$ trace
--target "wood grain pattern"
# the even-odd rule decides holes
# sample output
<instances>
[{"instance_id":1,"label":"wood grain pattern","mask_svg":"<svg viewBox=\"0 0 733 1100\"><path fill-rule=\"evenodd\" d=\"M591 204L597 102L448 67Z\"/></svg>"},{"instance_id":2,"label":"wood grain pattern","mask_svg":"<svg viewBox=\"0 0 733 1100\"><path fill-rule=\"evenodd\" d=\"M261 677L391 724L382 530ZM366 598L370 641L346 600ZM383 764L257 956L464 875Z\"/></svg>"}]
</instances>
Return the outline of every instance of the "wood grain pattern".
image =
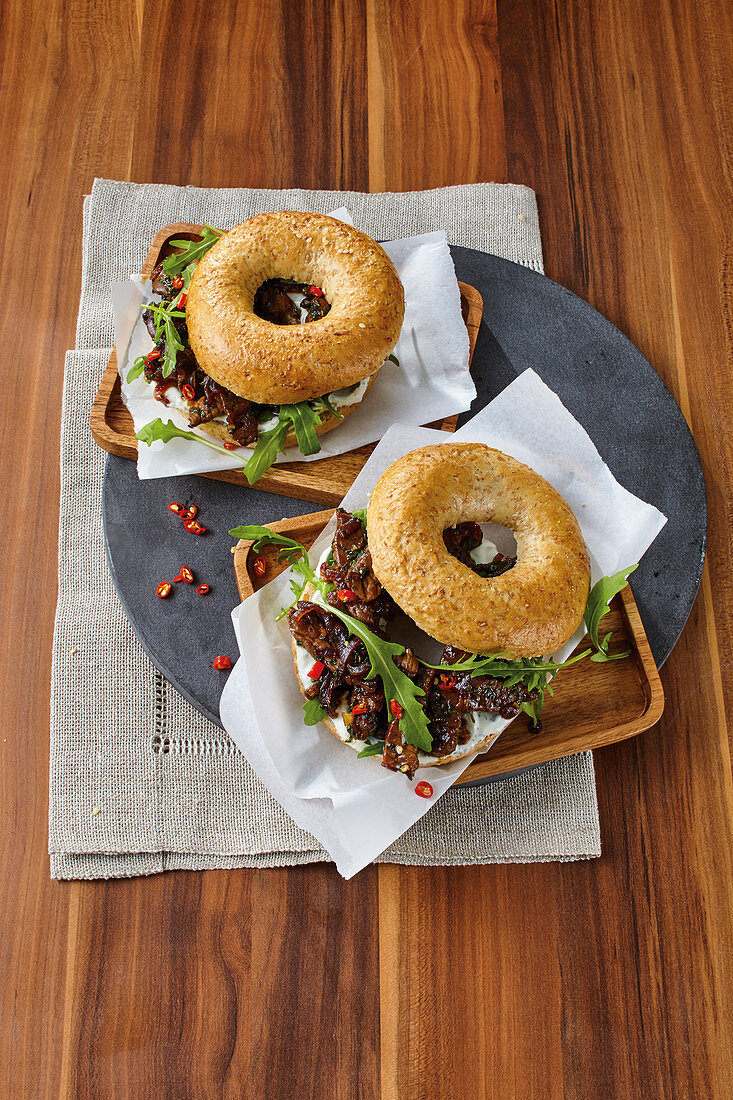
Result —
<instances>
[{"instance_id":1,"label":"wood grain pattern","mask_svg":"<svg viewBox=\"0 0 733 1100\"><path fill-rule=\"evenodd\" d=\"M258 489L325 504L335 505L339 503L374 449L374 445L368 445L341 455L311 463L286 463L271 467L256 483ZM90 427L95 441L107 452L133 460L137 458L137 443L132 418L122 399L116 350L113 349L90 412ZM164 227L156 234L141 269L141 274L149 276L158 262L172 251L170 243L173 238L198 239L204 227L188 223L175 223ZM459 281L462 314L469 336L469 365L472 360L482 316L483 303L481 295L474 287ZM200 475L250 488L249 483L241 470L235 469ZM455 414L427 425L446 431L454 431L459 417Z\"/></svg>"},{"instance_id":2,"label":"wood grain pattern","mask_svg":"<svg viewBox=\"0 0 733 1100\"><path fill-rule=\"evenodd\" d=\"M542 715L542 732L534 734L525 715L519 715L486 754L480 754L457 781L458 785L588 750L604 747L638 735L653 726L661 717L664 707L664 696L661 683L631 590L627 588L612 601L610 609L603 621L603 632L613 631L613 653L630 652L630 659L602 664L582 662L562 672L555 683L553 696L547 695ZM264 547L255 555L252 541L239 540L235 548L233 562L239 594L243 601L284 571L276 547ZM273 531L286 535L309 548L333 515L333 509L267 524ZM261 577L255 573L254 564L257 559L265 564L266 571ZM582 642L577 651L588 647Z\"/></svg>"},{"instance_id":3,"label":"wood grain pattern","mask_svg":"<svg viewBox=\"0 0 733 1100\"><path fill-rule=\"evenodd\" d=\"M416 1097L721 1098L733 1095L730 1049L733 798L728 720L732 698L731 561L731 295L730 71L733 66L733 11L726 0L576 3L571 0L500 0L465 0L394 4L381 0L257 4L122 0L113 6L74 0L8 0L0 7L2 252L0 437L5 619L0 645L3 730L0 736L0 879L3 888L0 1095L13 1098L315 1096ZM95 176L209 186L297 186L384 190L508 178L536 188L548 272L618 323L653 362L681 404L698 440L710 494L709 557L699 598L684 634L662 672L668 709L656 728L596 756L604 857L587 863L453 868L378 867L343 884L328 865L266 871L180 873L119 883L50 883L46 850L48 691L56 570L59 396L65 348L72 346L79 291L81 201Z\"/></svg>"}]
</instances>

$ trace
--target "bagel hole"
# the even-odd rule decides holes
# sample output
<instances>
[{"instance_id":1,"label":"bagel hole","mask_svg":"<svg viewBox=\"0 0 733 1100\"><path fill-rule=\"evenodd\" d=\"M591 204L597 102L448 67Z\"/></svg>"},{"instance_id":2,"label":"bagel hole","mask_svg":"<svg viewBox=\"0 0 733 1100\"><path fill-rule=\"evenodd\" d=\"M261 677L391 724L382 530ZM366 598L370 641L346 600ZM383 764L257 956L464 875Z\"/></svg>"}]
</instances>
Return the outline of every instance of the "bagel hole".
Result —
<instances>
[{"instance_id":1,"label":"bagel hole","mask_svg":"<svg viewBox=\"0 0 733 1100\"><path fill-rule=\"evenodd\" d=\"M253 311L259 318L276 325L290 325L313 322L324 318L331 307L324 295L314 293L321 289L313 284L301 283L291 279L276 277L267 280L260 285L254 296Z\"/></svg>"},{"instance_id":2,"label":"bagel hole","mask_svg":"<svg viewBox=\"0 0 733 1100\"><path fill-rule=\"evenodd\" d=\"M466 521L444 530L443 537L447 549L459 562L479 573L488 577L506 572L516 563L517 551L516 539L512 530L499 524L488 522L478 524L472 521ZM487 567L494 564L498 571L494 575Z\"/></svg>"}]
</instances>

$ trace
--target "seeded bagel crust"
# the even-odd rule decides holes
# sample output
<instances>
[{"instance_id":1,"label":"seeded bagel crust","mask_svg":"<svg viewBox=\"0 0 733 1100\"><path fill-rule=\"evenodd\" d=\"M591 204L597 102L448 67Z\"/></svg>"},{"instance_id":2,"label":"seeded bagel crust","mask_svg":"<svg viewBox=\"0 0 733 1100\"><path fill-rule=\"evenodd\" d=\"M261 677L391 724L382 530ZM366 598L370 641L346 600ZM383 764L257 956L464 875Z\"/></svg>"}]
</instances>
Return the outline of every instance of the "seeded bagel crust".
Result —
<instances>
[{"instance_id":1,"label":"seeded bagel crust","mask_svg":"<svg viewBox=\"0 0 733 1100\"><path fill-rule=\"evenodd\" d=\"M590 577L588 553L572 510L552 486L530 468L499 451L477 443L432 445L413 451L390 466L373 490L366 515L374 573L399 606L430 636L442 643L480 654L507 652L522 658L550 654L571 637L581 621L588 597ZM499 523L513 531L517 544L517 564L496 578L482 578L450 554L443 541L443 530L464 521Z\"/></svg>"},{"instance_id":2,"label":"seeded bagel crust","mask_svg":"<svg viewBox=\"0 0 733 1100\"><path fill-rule=\"evenodd\" d=\"M404 316L404 291L393 264L380 245L355 228L325 215L285 211L258 215L226 232L198 263L190 285L187 302L187 320L190 345L201 368L219 384L250 401L266 404L296 403L352 385L377 372L397 341ZM277 276L320 287L332 308L324 318L301 325L275 325L257 316L253 311L254 295L262 283Z\"/></svg>"},{"instance_id":3,"label":"seeded bagel crust","mask_svg":"<svg viewBox=\"0 0 733 1100\"><path fill-rule=\"evenodd\" d=\"M342 421L359 407L376 380L376 376L371 378L360 400L352 404L340 407L341 420L329 413L324 414L323 421L315 429L318 436L338 426ZM200 430L223 442L232 442L232 437L225 424L219 421L210 421L199 425ZM290 430L284 440L284 447L290 447L298 446L295 432Z\"/></svg>"}]
</instances>

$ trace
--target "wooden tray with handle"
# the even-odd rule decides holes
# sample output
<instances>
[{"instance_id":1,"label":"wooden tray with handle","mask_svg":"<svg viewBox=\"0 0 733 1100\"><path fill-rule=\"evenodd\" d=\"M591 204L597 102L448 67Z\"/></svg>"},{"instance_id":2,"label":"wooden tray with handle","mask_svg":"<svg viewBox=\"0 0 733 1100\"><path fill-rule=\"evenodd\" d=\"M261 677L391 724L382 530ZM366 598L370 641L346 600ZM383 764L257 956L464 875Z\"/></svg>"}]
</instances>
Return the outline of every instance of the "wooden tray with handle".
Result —
<instances>
[{"instance_id":1,"label":"wooden tray with handle","mask_svg":"<svg viewBox=\"0 0 733 1100\"><path fill-rule=\"evenodd\" d=\"M457 782L461 784L520 769L590 749L600 748L639 734L656 723L663 713L664 695L660 679L631 589L627 586L611 603L609 611L603 620L603 633L613 631L614 647L631 652L627 659L602 663L585 660L559 673L553 685L554 695L546 693L540 733L532 733L527 716L520 714L502 734L487 753L478 755ZM277 561L278 547L265 547L255 556L251 542L239 541L232 558L240 597L244 600L286 568ZM333 509L268 524L270 528L310 547L332 516ZM254 572L254 557L263 558L267 566L262 578Z\"/></svg>"},{"instance_id":2,"label":"wooden tray with handle","mask_svg":"<svg viewBox=\"0 0 733 1100\"><path fill-rule=\"evenodd\" d=\"M333 506L339 503L374 449L374 443L340 455L311 462L284 463L272 467L255 483L257 489ZM137 445L132 418L122 399L116 352L114 348L102 377L90 414L90 424L93 437L100 447L111 454L137 460ZM176 250L171 247L171 239L197 240L205 227L186 223L176 223L163 227L154 238L140 273L148 277L158 263ZM482 317L483 301L479 292L468 284L459 282L462 313L469 335L470 351L469 363L472 358ZM250 487L242 471L234 469L199 475ZM457 414L428 425L449 432L455 431ZM162 415L165 409L161 404Z\"/></svg>"}]
</instances>

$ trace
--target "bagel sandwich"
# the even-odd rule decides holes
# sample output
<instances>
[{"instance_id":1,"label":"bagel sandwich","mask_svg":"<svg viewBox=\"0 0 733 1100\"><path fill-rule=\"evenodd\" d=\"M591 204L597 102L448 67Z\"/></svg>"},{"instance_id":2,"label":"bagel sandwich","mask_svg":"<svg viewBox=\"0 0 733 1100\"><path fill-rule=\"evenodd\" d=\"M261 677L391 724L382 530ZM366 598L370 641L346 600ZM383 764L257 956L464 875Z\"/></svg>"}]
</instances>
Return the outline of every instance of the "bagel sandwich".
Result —
<instances>
[{"instance_id":1,"label":"bagel sandwich","mask_svg":"<svg viewBox=\"0 0 733 1100\"><path fill-rule=\"evenodd\" d=\"M298 545L263 528L241 528L232 533L283 546L283 553L306 582L287 614L296 679L304 698L306 723L319 722L361 756L379 756L384 767L413 776L418 767L439 766L489 748L510 720L525 711L536 730L540 730L543 698L550 678L569 662L546 657L571 639L585 618L593 647L569 659L572 663L594 652L594 660L609 660L608 639L598 640L598 623L612 595L624 587L630 568L589 593L589 558L573 512L551 486L528 467L482 444L444 444L415 450L391 466L376 485L365 510L351 513L339 508L332 542L312 569ZM442 648L432 661L394 640L396 631L403 638L408 620ZM501 554L480 526L493 520L513 529L517 552ZM481 648L467 647L466 629L477 623L484 623ZM501 625L517 603L512 649L508 647L508 627ZM534 606L527 608L526 572L535 578ZM537 530L532 532L527 513L534 515ZM565 585L560 602L556 589Z\"/></svg>"},{"instance_id":2,"label":"bagel sandwich","mask_svg":"<svg viewBox=\"0 0 733 1100\"><path fill-rule=\"evenodd\" d=\"M224 233L203 226L199 240L171 242L182 249L157 265L152 274L152 288L159 301L148 303L142 315L154 346L128 373L128 382L142 374L161 404L178 409L187 416L189 427L198 427L228 448L253 447L255 451L247 476L254 481L286 447L298 447L305 456L320 451L319 436L334 428L358 408L371 389L384 362L392 356L404 318L404 291L394 266L380 245L358 230L326 215L285 212L258 215Z\"/></svg>"}]
</instances>

